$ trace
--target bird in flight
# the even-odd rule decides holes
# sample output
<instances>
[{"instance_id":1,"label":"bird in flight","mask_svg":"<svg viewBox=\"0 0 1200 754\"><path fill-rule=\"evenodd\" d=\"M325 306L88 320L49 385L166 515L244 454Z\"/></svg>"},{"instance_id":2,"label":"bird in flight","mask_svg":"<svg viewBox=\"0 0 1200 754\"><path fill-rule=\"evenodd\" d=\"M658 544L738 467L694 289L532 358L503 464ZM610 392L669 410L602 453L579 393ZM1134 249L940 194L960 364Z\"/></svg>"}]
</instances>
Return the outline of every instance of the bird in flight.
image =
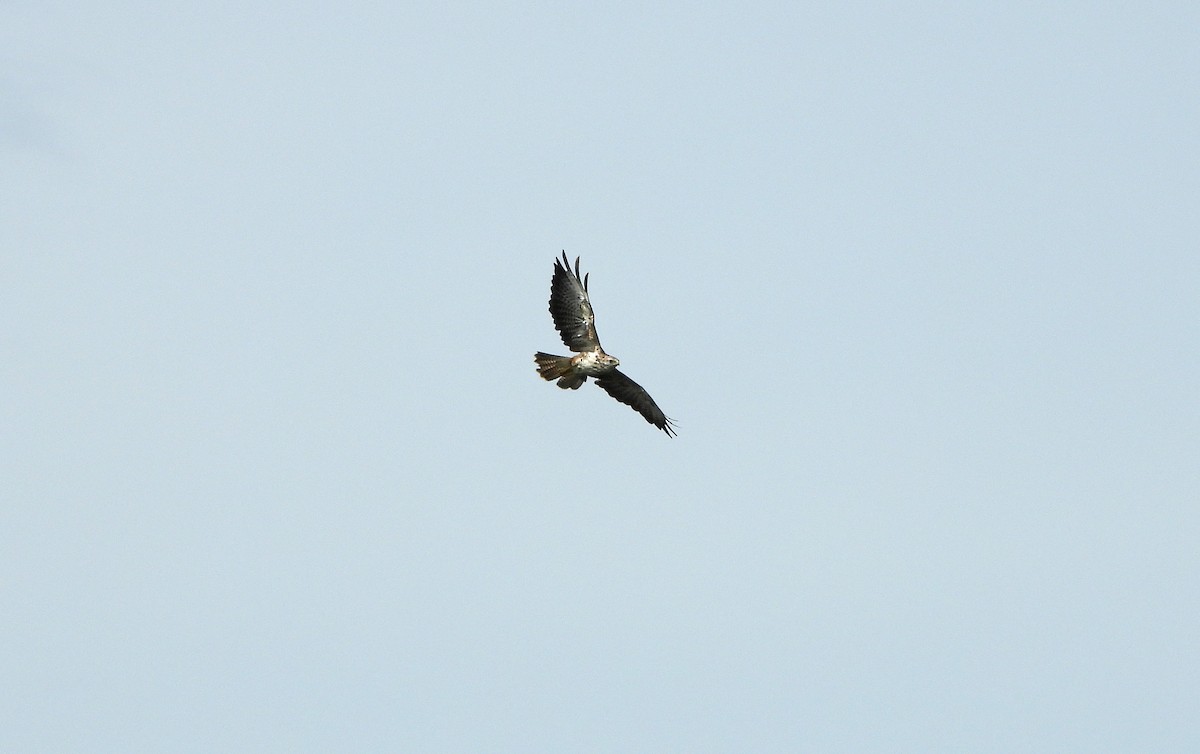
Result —
<instances>
[{"instance_id":1,"label":"bird in flight","mask_svg":"<svg viewBox=\"0 0 1200 754\"><path fill-rule=\"evenodd\" d=\"M618 401L633 408L649 422L671 436L675 436L675 426L643 388L616 368L620 361L602 350L595 327L593 310L588 297L588 275L580 278L578 256L573 271L564 250L561 260L556 259L552 280L549 308L554 324L566 346L576 353L572 356L558 356L540 352L535 353L538 374L547 381L558 380L557 386L564 389L577 389L591 376L598 386Z\"/></svg>"}]
</instances>

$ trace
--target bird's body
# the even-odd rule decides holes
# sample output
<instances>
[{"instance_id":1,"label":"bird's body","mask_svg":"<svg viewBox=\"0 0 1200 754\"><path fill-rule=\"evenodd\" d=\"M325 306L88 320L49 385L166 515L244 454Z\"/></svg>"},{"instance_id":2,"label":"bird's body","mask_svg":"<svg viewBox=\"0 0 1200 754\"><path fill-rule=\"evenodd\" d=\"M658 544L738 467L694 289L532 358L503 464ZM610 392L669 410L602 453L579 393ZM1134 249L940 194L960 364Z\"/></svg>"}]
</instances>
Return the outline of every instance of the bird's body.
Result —
<instances>
[{"instance_id":1,"label":"bird's body","mask_svg":"<svg viewBox=\"0 0 1200 754\"><path fill-rule=\"evenodd\" d=\"M619 365L619 360L598 349L594 351L584 352L571 357L573 371L589 376L598 377L610 372Z\"/></svg>"},{"instance_id":2,"label":"bird's body","mask_svg":"<svg viewBox=\"0 0 1200 754\"><path fill-rule=\"evenodd\" d=\"M645 390L618 370L619 360L604 352L599 342L594 323L594 317L587 290L588 275L580 278L578 257L573 272L564 251L561 261L556 259L552 281L549 308L553 321L565 345L576 353L572 356L558 356L537 351L535 358L539 375L547 381L556 380L559 387L565 389L578 389L590 376L596 380L596 384L617 400L635 409L651 424L674 436L674 426Z\"/></svg>"}]
</instances>

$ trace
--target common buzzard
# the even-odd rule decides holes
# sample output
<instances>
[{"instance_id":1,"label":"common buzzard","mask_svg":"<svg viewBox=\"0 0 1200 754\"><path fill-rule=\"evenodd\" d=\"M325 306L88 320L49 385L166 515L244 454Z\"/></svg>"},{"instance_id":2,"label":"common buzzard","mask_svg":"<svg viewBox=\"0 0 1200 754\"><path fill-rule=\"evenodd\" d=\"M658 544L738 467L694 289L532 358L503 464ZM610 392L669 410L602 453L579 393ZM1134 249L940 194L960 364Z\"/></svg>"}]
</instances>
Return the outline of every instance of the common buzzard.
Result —
<instances>
[{"instance_id":1,"label":"common buzzard","mask_svg":"<svg viewBox=\"0 0 1200 754\"><path fill-rule=\"evenodd\" d=\"M633 408L649 422L671 436L675 436L675 426L643 388L616 368L620 361L602 350L595 327L593 311L588 296L588 275L580 278L578 256L572 271L564 250L561 260L556 259L552 281L549 308L554 324L566 346L576 353L572 356L557 356L537 351L535 358L539 375L547 381L556 380L559 387L565 389L577 389L590 377L595 378L596 384L616 400Z\"/></svg>"}]
</instances>

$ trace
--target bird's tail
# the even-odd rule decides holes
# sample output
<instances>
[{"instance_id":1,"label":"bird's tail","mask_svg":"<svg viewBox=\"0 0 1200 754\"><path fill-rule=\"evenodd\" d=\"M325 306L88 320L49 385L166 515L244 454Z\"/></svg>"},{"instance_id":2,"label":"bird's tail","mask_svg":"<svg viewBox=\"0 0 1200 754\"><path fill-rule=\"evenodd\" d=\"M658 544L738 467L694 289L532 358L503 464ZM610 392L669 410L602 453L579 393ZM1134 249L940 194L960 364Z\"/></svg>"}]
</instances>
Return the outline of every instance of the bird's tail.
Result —
<instances>
[{"instance_id":1,"label":"bird's tail","mask_svg":"<svg viewBox=\"0 0 1200 754\"><path fill-rule=\"evenodd\" d=\"M586 381L586 376L573 374L571 368L571 357L561 357L537 351L535 358L538 373L545 381L558 380L558 387L566 389L576 389Z\"/></svg>"}]
</instances>

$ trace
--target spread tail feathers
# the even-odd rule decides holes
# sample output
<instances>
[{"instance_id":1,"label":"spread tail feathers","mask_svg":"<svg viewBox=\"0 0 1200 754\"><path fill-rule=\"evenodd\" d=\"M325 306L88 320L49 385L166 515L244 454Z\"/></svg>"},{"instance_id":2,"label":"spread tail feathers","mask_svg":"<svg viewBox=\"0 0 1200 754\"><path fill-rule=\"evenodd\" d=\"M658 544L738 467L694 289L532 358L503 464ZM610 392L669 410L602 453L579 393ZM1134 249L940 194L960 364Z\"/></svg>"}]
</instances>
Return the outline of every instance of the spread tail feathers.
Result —
<instances>
[{"instance_id":1,"label":"spread tail feathers","mask_svg":"<svg viewBox=\"0 0 1200 754\"><path fill-rule=\"evenodd\" d=\"M562 357L540 352L536 352L535 359L539 376L548 381L557 379L559 387L565 389L576 389L586 381L586 376L573 373L571 369L572 361L571 357Z\"/></svg>"}]
</instances>

